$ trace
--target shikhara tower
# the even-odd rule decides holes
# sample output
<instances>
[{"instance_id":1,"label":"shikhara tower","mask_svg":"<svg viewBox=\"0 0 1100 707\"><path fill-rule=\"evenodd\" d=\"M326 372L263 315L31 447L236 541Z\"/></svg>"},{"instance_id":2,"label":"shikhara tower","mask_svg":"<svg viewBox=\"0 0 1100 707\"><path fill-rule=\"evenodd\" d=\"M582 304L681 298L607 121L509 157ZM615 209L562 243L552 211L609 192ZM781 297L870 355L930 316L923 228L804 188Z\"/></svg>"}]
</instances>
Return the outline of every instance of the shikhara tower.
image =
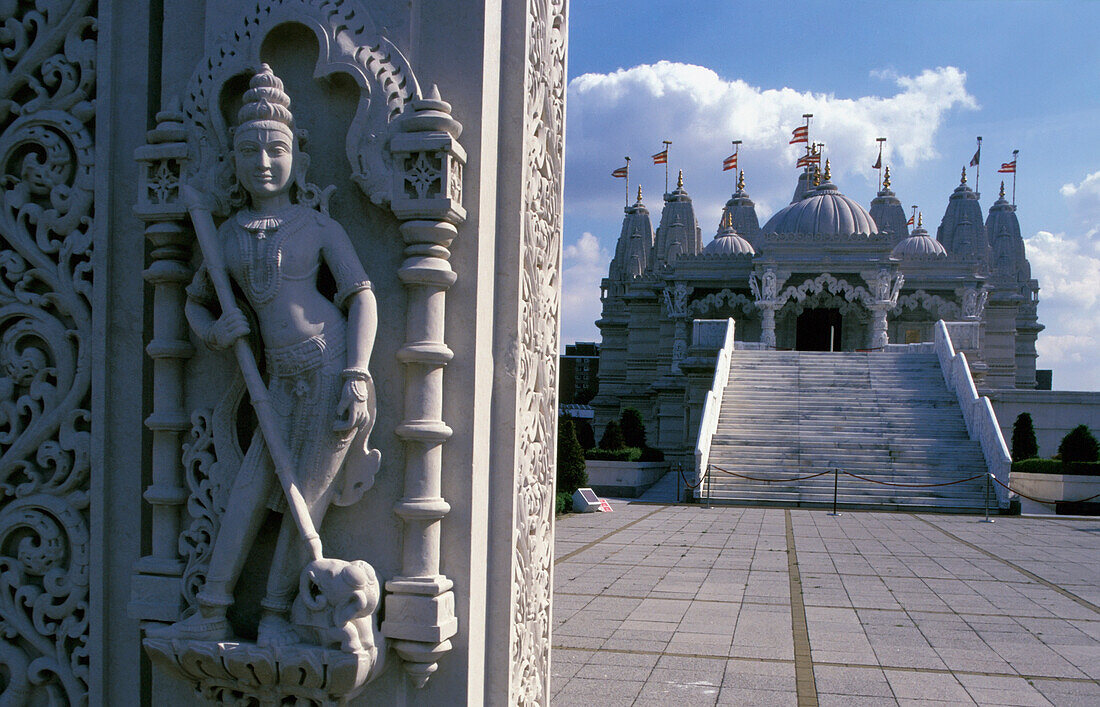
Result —
<instances>
[{"instance_id":1,"label":"shikhara tower","mask_svg":"<svg viewBox=\"0 0 1100 707\"><path fill-rule=\"evenodd\" d=\"M677 458L686 458L698 429L698 399L713 374L713 342L705 342L698 320L734 318L738 348L823 351L880 350L892 344L931 342L936 320L968 323L969 340L955 344L967 353L977 386L982 389L1036 388L1036 336L1044 328L1037 320L1038 282L1031 275L1014 206L1001 193L984 218L978 195L967 183L965 169L949 200L934 238L923 226L923 217L911 226L900 201L892 189L889 169L869 210L843 194L832 181L828 161L823 172L801 171L791 202L760 227L755 206L746 189L743 173L718 219L716 236L705 244L682 174L675 189L663 197L662 214L655 232L640 190L635 204L626 207L622 230L607 278L603 280L599 393L593 401L597 431L627 407L637 408L645 419L651 443Z\"/></svg>"}]
</instances>

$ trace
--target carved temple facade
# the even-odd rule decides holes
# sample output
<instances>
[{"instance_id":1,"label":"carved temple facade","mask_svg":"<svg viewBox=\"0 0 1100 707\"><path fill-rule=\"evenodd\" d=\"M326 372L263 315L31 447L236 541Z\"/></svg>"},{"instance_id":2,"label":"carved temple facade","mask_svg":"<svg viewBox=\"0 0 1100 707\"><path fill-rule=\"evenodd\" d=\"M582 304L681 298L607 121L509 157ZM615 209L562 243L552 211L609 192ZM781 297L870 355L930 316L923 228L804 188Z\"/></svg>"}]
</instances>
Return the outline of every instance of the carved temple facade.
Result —
<instances>
[{"instance_id":1,"label":"carved temple facade","mask_svg":"<svg viewBox=\"0 0 1100 707\"><path fill-rule=\"evenodd\" d=\"M566 0L516 2L367 0L62 0L46 3L6 3L0 15L4 78L0 86L0 400L0 663L0 704L274 704L549 704L553 530L567 30ZM312 454L351 408L363 414L346 435L372 462L373 480L353 472L332 450ZM305 566L292 557L275 570L282 529L301 534L311 555ZM232 580L213 576L211 555L241 535ZM250 331L245 337L224 320L236 300ZM319 495L307 488L323 465L336 470ZM263 583L276 575L291 580L290 593L274 594ZM251 530L218 539L242 516ZM273 300L291 317L273 319Z\"/></svg>"},{"instance_id":2,"label":"carved temple facade","mask_svg":"<svg viewBox=\"0 0 1100 707\"><path fill-rule=\"evenodd\" d=\"M640 410L652 441L673 458L687 459L694 446L702 400L712 383L714 352L722 343L710 341L699 320L734 320L738 348L833 351L877 350L889 344L931 342L936 320L970 323L958 328L978 386L984 389L1033 389L1036 385L1036 337L1043 327L1037 322L1038 284L1031 276L1014 204L1005 199L1004 188L985 216L964 174L952 193L935 237L927 231L918 215L912 229L899 199L890 187L890 171L868 210L842 194L832 182L828 162L824 174L802 172L790 203L761 226L742 173L736 190L724 207L714 237L706 243L681 174L674 191L665 195L657 227L639 189L637 203L627 207L608 277L603 280L598 396L593 401L597 432L626 406Z\"/></svg>"}]
</instances>

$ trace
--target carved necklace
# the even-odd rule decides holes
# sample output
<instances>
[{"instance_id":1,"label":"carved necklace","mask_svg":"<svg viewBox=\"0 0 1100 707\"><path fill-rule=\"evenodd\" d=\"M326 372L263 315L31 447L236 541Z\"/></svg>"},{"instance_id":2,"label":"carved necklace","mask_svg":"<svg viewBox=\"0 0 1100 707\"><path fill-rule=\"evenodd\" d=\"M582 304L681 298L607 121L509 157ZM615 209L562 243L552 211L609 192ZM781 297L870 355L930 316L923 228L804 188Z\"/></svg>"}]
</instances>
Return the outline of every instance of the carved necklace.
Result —
<instances>
[{"instance_id":1,"label":"carved necklace","mask_svg":"<svg viewBox=\"0 0 1100 707\"><path fill-rule=\"evenodd\" d=\"M279 288L282 245L287 237L301 228L302 220L293 204L272 214L260 216L250 211L239 211L236 217L239 248L242 256L244 283L249 299L255 304L265 304L274 298Z\"/></svg>"}]
</instances>

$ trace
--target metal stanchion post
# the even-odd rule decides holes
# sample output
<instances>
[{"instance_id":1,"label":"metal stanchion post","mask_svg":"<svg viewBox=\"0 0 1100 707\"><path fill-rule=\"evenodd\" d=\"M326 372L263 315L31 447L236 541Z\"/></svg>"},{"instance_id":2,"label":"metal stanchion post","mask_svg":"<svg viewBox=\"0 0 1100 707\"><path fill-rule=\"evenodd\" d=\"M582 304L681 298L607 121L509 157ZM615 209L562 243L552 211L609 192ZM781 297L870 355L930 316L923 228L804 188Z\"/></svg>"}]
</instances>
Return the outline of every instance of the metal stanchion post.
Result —
<instances>
[{"instance_id":1,"label":"metal stanchion post","mask_svg":"<svg viewBox=\"0 0 1100 707\"><path fill-rule=\"evenodd\" d=\"M992 482L992 473L987 473L986 479L987 481L985 491L985 518L979 522L990 523L994 523L995 521L989 517L989 499Z\"/></svg>"},{"instance_id":2,"label":"metal stanchion post","mask_svg":"<svg viewBox=\"0 0 1100 707\"><path fill-rule=\"evenodd\" d=\"M711 475L710 465L708 462L706 477L706 489L707 503L706 505L707 509L711 509Z\"/></svg>"},{"instance_id":3,"label":"metal stanchion post","mask_svg":"<svg viewBox=\"0 0 1100 707\"><path fill-rule=\"evenodd\" d=\"M677 503L681 502L680 492L681 488L680 484L682 472L682 466L680 463L676 463L674 467L676 475L676 501Z\"/></svg>"},{"instance_id":4,"label":"metal stanchion post","mask_svg":"<svg viewBox=\"0 0 1100 707\"><path fill-rule=\"evenodd\" d=\"M838 481L839 469L838 467L834 467L834 488L833 511L827 515L833 516L837 516L841 515L837 510Z\"/></svg>"}]
</instances>

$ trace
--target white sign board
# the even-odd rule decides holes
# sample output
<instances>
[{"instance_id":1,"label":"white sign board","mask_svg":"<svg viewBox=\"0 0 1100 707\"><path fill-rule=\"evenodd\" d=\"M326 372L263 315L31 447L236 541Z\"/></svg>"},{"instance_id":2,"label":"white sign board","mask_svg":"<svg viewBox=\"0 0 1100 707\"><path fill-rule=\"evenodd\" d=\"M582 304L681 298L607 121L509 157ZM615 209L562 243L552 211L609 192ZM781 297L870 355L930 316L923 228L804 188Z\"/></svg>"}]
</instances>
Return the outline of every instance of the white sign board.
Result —
<instances>
[{"instance_id":1,"label":"white sign board","mask_svg":"<svg viewBox=\"0 0 1100 707\"><path fill-rule=\"evenodd\" d=\"M573 510L576 512L596 512L600 510L601 500L593 491L591 488L579 488L573 495Z\"/></svg>"}]
</instances>

